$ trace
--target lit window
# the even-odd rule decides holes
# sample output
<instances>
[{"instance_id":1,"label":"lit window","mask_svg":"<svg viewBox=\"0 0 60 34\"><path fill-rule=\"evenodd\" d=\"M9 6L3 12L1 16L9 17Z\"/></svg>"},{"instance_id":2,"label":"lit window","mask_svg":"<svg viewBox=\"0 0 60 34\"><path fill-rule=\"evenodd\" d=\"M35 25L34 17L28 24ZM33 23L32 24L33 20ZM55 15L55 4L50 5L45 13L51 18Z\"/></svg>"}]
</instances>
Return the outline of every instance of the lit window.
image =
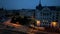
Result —
<instances>
[{"instance_id":1,"label":"lit window","mask_svg":"<svg viewBox=\"0 0 60 34\"><path fill-rule=\"evenodd\" d=\"M43 20L43 22L49 22L47 20Z\"/></svg>"}]
</instances>

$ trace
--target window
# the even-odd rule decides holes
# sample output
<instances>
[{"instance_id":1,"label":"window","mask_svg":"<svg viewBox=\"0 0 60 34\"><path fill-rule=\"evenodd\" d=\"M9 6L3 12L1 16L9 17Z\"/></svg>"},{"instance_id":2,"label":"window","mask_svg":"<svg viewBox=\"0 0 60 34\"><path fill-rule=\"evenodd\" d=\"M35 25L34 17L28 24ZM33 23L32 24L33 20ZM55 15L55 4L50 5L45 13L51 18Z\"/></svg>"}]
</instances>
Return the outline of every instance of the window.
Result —
<instances>
[{"instance_id":1,"label":"window","mask_svg":"<svg viewBox=\"0 0 60 34\"><path fill-rule=\"evenodd\" d=\"M49 16L50 15L49 12L41 12L40 15L43 16Z\"/></svg>"},{"instance_id":2,"label":"window","mask_svg":"<svg viewBox=\"0 0 60 34\"><path fill-rule=\"evenodd\" d=\"M43 22L48 22L48 20L43 20Z\"/></svg>"}]
</instances>

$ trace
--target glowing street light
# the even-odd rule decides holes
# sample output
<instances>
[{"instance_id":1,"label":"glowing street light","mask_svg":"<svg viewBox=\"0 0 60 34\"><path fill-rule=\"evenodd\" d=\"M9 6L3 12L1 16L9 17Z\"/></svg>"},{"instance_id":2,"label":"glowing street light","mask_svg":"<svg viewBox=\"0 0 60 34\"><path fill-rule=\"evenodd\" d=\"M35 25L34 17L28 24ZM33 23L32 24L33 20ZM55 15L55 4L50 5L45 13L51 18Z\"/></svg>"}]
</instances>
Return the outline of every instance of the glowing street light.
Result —
<instances>
[{"instance_id":1,"label":"glowing street light","mask_svg":"<svg viewBox=\"0 0 60 34\"><path fill-rule=\"evenodd\" d=\"M56 27L57 26L57 22L51 22L51 26Z\"/></svg>"},{"instance_id":2,"label":"glowing street light","mask_svg":"<svg viewBox=\"0 0 60 34\"><path fill-rule=\"evenodd\" d=\"M41 21L37 20L37 26L40 26L40 22Z\"/></svg>"}]
</instances>

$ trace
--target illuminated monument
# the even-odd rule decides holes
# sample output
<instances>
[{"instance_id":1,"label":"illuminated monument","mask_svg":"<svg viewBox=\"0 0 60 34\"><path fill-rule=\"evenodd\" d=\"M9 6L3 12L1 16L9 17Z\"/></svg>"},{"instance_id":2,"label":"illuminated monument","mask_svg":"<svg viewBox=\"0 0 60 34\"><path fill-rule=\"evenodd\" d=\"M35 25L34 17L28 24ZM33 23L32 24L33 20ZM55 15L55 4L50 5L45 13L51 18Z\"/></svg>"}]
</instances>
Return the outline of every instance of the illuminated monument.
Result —
<instances>
[{"instance_id":1,"label":"illuminated monument","mask_svg":"<svg viewBox=\"0 0 60 34\"><path fill-rule=\"evenodd\" d=\"M59 22L60 18L59 19L60 15L60 6L54 6L54 4L51 6L42 6L41 4L41 0L38 2L40 2L38 6L36 6L36 9L39 11L36 11L36 18L41 21L41 25L39 26L51 26L49 25L53 22L57 22L60 26L60 20ZM44 0L44 1L45 1L46 0Z\"/></svg>"}]
</instances>

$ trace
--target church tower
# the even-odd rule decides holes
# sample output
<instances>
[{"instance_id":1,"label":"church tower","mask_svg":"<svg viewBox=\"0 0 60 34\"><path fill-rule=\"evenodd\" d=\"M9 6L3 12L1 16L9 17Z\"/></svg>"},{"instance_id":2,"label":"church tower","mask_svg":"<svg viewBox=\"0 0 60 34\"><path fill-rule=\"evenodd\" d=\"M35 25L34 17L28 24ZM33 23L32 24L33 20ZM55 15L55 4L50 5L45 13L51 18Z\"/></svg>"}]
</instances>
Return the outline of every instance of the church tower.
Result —
<instances>
[{"instance_id":1,"label":"church tower","mask_svg":"<svg viewBox=\"0 0 60 34\"><path fill-rule=\"evenodd\" d=\"M37 4L36 9L41 10L42 10L41 0L40 0L38 6Z\"/></svg>"}]
</instances>

